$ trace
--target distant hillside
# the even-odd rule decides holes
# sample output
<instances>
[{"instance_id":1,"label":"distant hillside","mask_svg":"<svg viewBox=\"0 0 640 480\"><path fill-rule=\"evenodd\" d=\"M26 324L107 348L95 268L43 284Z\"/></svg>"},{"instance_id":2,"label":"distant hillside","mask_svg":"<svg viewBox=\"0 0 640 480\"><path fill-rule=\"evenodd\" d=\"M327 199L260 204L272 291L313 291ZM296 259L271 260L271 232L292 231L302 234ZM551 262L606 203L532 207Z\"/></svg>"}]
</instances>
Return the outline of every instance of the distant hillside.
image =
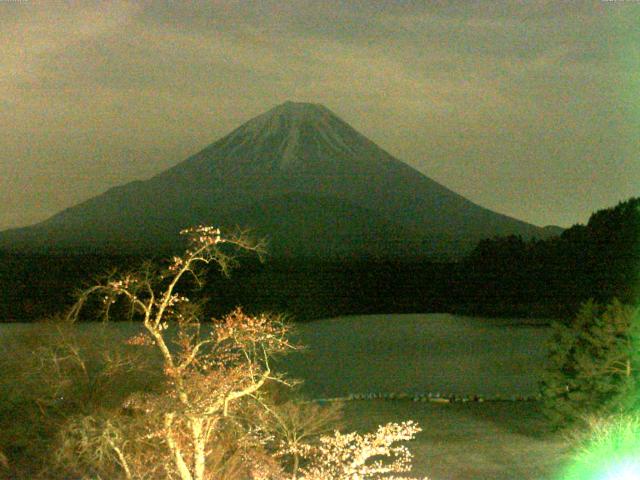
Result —
<instances>
[{"instance_id":1,"label":"distant hillside","mask_svg":"<svg viewBox=\"0 0 640 480\"><path fill-rule=\"evenodd\" d=\"M467 272L460 290L466 293L471 310L488 314L512 310L518 305L564 305L567 311L574 311L579 304L590 298L603 303L609 303L614 297L628 304L637 304L640 300L640 198L632 198L615 206L594 212L586 225L577 224L566 230L559 236L543 241L527 241L520 237L512 236L482 240L461 264L463 271Z\"/></svg>"},{"instance_id":2,"label":"distant hillside","mask_svg":"<svg viewBox=\"0 0 640 480\"><path fill-rule=\"evenodd\" d=\"M541 228L478 206L398 160L359 133L322 105L287 102L259 116L174 167L147 180L128 183L65 210L34 226L0 232L0 248L9 250L152 251L176 246L178 230L196 224L248 227L268 237L273 255L292 256L302 255L347 257L424 255L458 257L470 251L480 239L502 235L545 238L559 233L557 228Z\"/></svg>"}]
</instances>

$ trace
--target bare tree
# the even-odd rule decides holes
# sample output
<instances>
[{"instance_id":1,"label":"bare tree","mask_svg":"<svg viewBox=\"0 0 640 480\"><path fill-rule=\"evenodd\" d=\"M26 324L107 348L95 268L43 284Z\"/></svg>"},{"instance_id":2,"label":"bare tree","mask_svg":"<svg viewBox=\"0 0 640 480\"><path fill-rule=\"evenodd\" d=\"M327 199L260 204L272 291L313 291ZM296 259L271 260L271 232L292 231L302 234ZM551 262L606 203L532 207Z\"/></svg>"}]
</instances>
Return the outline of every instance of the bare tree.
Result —
<instances>
[{"instance_id":1,"label":"bare tree","mask_svg":"<svg viewBox=\"0 0 640 480\"><path fill-rule=\"evenodd\" d=\"M297 478L303 450L318 437L328 434L336 429L342 414L342 403L334 402L327 406L321 406L315 403L288 400L278 404L264 405L266 413L264 423L268 430L273 433L278 446L277 457L290 458L290 468L293 480Z\"/></svg>"},{"instance_id":2,"label":"bare tree","mask_svg":"<svg viewBox=\"0 0 640 480\"><path fill-rule=\"evenodd\" d=\"M209 326L203 325L200 318L201 310L178 292L179 285L188 275L200 285L202 276L201 266L214 263L226 274L233 264L233 257L222 249L226 245L262 253L262 245L251 242L244 234L225 238L218 229L203 226L182 231L189 241L189 247L183 256L175 256L165 268L156 271L149 263L142 269L117 278L111 278L82 292L68 317L76 319L89 295L101 295L106 319L110 307L117 299L122 298L142 317L143 332L127 341L133 345L153 345L162 355L162 368L166 378L167 388L163 395L134 395L127 402L127 408L145 412L161 413L162 421L154 430L146 432L146 438L154 438L163 443L171 455L164 465L168 475L175 475L182 480L202 480L212 477L206 462L216 436L238 420L235 414L243 400L256 398L267 381L287 382L272 371L270 359L274 354L283 353L294 348L286 339L287 328L281 318L265 315L251 316L238 309L220 320L213 320ZM128 479L135 475L124 445L113 444L113 448ZM266 442L261 430L247 425L242 445L260 445Z\"/></svg>"},{"instance_id":3,"label":"bare tree","mask_svg":"<svg viewBox=\"0 0 640 480\"><path fill-rule=\"evenodd\" d=\"M89 297L98 295L102 301L104 318L108 320L111 305L122 299L142 321L142 332L126 340L128 345L155 349L159 354L164 383L162 391L130 394L122 406L127 416L108 411L71 419L61 431L59 459L113 478L140 479L164 477L185 480L202 480L251 478L256 480L342 478L356 479L379 478L374 475L408 471L410 457L405 447L392 447L391 443L412 439L419 429L414 423L384 425L374 434L363 436L355 434L324 436L313 446L314 439L327 431L326 425L338 417L335 409L324 410L315 405L276 404L269 397L269 385L280 384L290 388L292 382L272 370L271 357L296 349L287 339L288 327L280 316L248 315L239 308L222 318L206 323L202 321L202 309L181 292L180 288L188 278L201 285L204 266L215 263L226 275L233 264L233 256L223 249L230 247L262 253L262 245L251 242L244 234L226 237L217 228L202 226L182 231L190 245L183 256L174 256L163 269L146 264L140 269L120 276L112 275L105 280L81 292L67 319L76 320ZM390 455L395 459L388 466L377 459ZM289 472L281 465L283 456L291 459Z\"/></svg>"}]
</instances>

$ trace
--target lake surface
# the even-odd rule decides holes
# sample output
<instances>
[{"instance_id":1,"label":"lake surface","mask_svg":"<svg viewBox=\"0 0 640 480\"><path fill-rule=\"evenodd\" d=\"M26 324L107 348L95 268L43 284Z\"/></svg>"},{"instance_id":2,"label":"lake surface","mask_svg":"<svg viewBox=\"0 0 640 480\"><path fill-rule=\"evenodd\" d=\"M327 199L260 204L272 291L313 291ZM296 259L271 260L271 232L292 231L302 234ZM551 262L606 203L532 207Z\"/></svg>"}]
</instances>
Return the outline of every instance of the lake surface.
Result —
<instances>
[{"instance_id":1,"label":"lake surface","mask_svg":"<svg viewBox=\"0 0 640 480\"><path fill-rule=\"evenodd\" d=\"M298 325L292 339L308 347L305 351L293 353L279 361L278 365L292 377L304 380L303 391L313 398L339 397L354 393L381 392L433 393L465 395L535 395L544 365L551 329L545 325L525 324L518 319L510 320L459 316L447 314L404 314L400 315L374 315L341 317Z\"/></svg>"},{"instance_id":2,"label":"lake surface","mask_svg":"<svg viewBox=\"0 0 640 480\"><path fill-rule=\"evenodd\" d=\"M457 316L446 314L409 314L405 315L375 315L342 317L295 325L293 340L309 347L303 352L296 352L279 360L276 366L305 381L301 389L311 398L341 397L351 393L384 392L477 394L492 395L534 395L545 361L546 345L552 330L546 326L524 324L522 319L497 319ZM346 403L344 413L344 431L374 432L378 425L410 419L417 421L424 429L408 446L415 455L411 475L442 480L452 478L463 480L489 479L502 480L534 480L551 478L562 462L567 447L563 439L542 435L544 424L537 402L506 402L437 404L429 403L371 401ZM140 324L109 324L115 341L126 338L141 329ZM0 324L0 345L10 331L32 328L32 324ZM80 328L96 335L101 324L81 324Z\"/></svg>"},{"instance_id":3,"label":"lake surface","mask_svg":"<svg viewBox=\"0 0 640 480\"><path fill-rule=\"evenodd\" d=\"M275 362L276 370L287 372L290 377L303 380L302 391L311 398L343 397L353 393L390 392L417 394L438 393L442 394L504 396L536 394L547 351L546 343L551 335L550 327L542 325L532 325L519 319L499 319L459 316L447 314L392 314L339 317L295 325L291 337L294 343L306 346L305 350L282 357ZM115 338L124 339L140 330L140 324L116 323L107 326L114 329ZM2 324L0 328L0 341L4 333L32 327L31 324ZM79 324L80 328L89 331L103 324Z\"/></svg>"}]
</instances>

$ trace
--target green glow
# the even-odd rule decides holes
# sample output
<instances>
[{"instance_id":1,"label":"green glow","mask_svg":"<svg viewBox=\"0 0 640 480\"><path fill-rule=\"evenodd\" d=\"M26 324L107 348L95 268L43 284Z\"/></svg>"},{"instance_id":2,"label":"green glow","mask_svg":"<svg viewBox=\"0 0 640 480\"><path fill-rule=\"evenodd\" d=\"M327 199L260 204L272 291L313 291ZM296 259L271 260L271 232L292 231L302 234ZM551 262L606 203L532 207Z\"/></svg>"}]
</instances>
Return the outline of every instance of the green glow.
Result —
<instances>
[{"instance_id":1,"label":"green glow","mask_svg":"<svg viewBox=\"0 0 640 480\"><path fill-rule=\"evenodd\" d=\"M640 465L637 460L631 460L622 462L614 466L606 475L602 480L611 480L615 479L620 480L631 480L640 478Z\"/></svg>"},{"instance_id":2,"label":"green glow","mask_svg":"<svg viewBox=\"0 0 640 480\"><path fill-rule=\"evenodd\" d=\"M635 480L640 479L640 415L620 416L608 422L601 422L593 428L591 439L587 441L575 457L572 463L559 478L559 480Z\"/></svg>"}]
</instances>

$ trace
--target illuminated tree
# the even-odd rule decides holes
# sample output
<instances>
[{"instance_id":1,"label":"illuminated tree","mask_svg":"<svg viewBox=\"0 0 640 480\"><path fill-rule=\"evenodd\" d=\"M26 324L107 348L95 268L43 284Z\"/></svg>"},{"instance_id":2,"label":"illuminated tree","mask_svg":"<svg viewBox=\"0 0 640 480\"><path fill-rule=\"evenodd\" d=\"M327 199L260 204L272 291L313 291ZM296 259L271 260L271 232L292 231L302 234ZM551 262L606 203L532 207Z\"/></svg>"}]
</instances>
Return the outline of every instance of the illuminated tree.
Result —
<instances>
[{"instance_id":1,"label":"illuminated tree","mask_svg":"<svg viewBox=\"0 0 640 480\"><path fill-rule=\"evenodd\" d=\"M404 477L389 477L390 474L411 471L411 454L405 445L394 445L395 442L412 440L421 430L415 422L408 421L400 424L392 423L382 426L374 433L363 435L354 432L346 434L335 432L333 436L325 436L320 438L319 445L303 445L301 449L302 455L311 459L310 465L302 468L301 480L361 480L382 478L399 480ZM392 463L383 462L379 457L392 457Z\"/></svg>"},{"instance_id":2,"label":"illuminated tree","mask_svg":"<svg viewBox=\"0 0 640 480\"><path fill-rule=\"evenodd\" d=\"M58 460L82 473L111 478L141 479L146 478L176 478L181 480L246 479L352 479L381 478L375 475L408 471L411 459L405 446L392 446L393 442L411 440L420 429L412 422L382 426L375 434L361 436L353 434L322 437L318 444L314 439L326 430L326 423L336 416L330 411L311 421L305 418L320 412L319 407L298 405L276 406L269 396L269 386L275 383L289 387L293 384L271 369L271 358L296 348L287 339L288 328L280 316L248 315L239 308L222 318L203 324L201 308L180 291L187 277L200 284L204 265L214 264L227 274L234 258L223 249L229 246L261 253L263 246L250 242L244 234L225 238L218 229L203 226L183 231L190 242L186 254L172 258L168 265L157 268L148 263L141 269L119 276L112 276L80 293L77 303L69 313L69 320L77 318L90 296L100 296L104 318L108 320L111 307L122 299L142 321L142 332L126 340L128 345L160 352L159 364L164 380L160 391L131 393L118 411L108 410L69 419L59 433ZM380 460L380 456L392 456L393 460L388 466ZM281 459L294 458L289 472ZM300 457L306 459L300 467Z\"/></svg>"},{"instance_id":3,"label":"illuminated tree","mask_svg":"<svg viewBox=\"0 0 640 480\"><path fill-rule=\"evenodd\" d=\"M245 455L249 450L260 450L267 442L266 434L239 414L247 410L246 401L259 397L260 391L268 381L286 382L271 370L270 357L294 348L286 339L287 328L280 317L251 316L238 309L220 320L213 320L210 325L203 325L200 320L201 309L176 290L187 275L199 284L203 265L214 263L227 273L232 264L233 258L223 250L224 244L261 253L261 245L250 242L245 236L223 237L220 230L209 227L198 227L181 232L188 237L189 247L184 255L174 257L166 268L155 269L148 263L143 269L112 279L83 291L69 316L76 317L90 295L101 295L104 306L104 314L107 319L110 307L119 299L124 299L142 319L143 332L127 341L132 345L151 345L161 353L166 389L159 395L132 395L124 406L131 411L145 413L154 420L145 424L144 438L155 442L170 453L164 459L163 467L167 476L188 480L203 480L212 476L208 470L208 458L213 455L212 445L234 430L241 431L231 451L221 456ZM113 433L108 439L126 478L134 478L140 457L131 460L127 456L127 437ZM275 462L258 460L269 456L246 455L259 464L251 468L277 470Z\"/></svg>"}]
</instances>

